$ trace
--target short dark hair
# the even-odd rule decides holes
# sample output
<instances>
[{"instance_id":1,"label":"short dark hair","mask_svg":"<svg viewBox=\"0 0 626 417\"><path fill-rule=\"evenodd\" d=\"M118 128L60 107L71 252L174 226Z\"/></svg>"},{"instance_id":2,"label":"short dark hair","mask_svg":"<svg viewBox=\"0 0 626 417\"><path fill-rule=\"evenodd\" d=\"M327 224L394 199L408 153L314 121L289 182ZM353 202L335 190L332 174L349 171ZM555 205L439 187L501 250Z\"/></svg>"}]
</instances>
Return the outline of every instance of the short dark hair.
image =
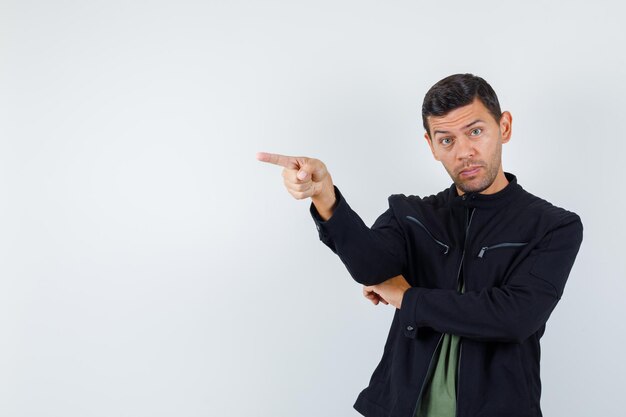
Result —
<instances>
[{"instance_id":1,"label":"short dark hair","mask_svg":"<svg viewBox=\"0 0 626 417\"><path fill-rule=\"evenodd\" d=\"M482 78L471 74L467 73L465 74L457 74L451 75L439 81L429 89L424 98L422 109L423 125L426 131L430 134L427 116L442 116L457 108L470 104L477 97L493 116L496 121L499 122L502 114L497 96L492 87Z\"/></svg>"}]
</instances>

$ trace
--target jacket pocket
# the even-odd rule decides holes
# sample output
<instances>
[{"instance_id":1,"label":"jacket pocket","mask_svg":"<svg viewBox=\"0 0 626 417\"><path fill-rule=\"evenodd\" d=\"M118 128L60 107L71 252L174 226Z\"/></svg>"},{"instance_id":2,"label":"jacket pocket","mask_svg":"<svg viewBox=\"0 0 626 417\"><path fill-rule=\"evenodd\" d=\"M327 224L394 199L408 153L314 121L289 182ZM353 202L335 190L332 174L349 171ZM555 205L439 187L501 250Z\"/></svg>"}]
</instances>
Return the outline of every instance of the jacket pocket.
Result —
<instances>
[{"instance_id":1,"label":"jacket pocket","mask_svg":"<svg viewBox=\"0 0 626 417\"><path fill-rule=\"evenodd\" d=\"M489 246L485 246L481 248L478 254L478 258L482 258L485 256L486 252L492 250L497 249L510 248L514 248L526 246L529 242L507 242L503 243L496 244Z\"/></svg>"},{"instance_id":2,"label":"jacket pocket","mask_svg":"<svg viewBox=\"0 0 626 417\"><path fill-rule=\"evenodd\" d=\"M475 290L503 285L507 282L511 275L510 275L524 258L525 249L529 247L529 243L511 240L500 243L496 243L489 245L482 245L473 249L472 258L473 263L471 264L473 280L466 281L466 287Z\"/></svg>"},{"instance_id":3,"label":"jacket pocket","mask_svg":"<svg viewBox=\"0 0 626 417\"><path fill-rule=\"evenodd\" d=\"M434 237L432 233L428 230L424 224L417 219L411 216L406 215L406 219L415 224L416 224L425 231L432 241L439 245L443 251L444 254L448 254L450 247L450 246L446 244Z\"/></svg>"}]
</instances>

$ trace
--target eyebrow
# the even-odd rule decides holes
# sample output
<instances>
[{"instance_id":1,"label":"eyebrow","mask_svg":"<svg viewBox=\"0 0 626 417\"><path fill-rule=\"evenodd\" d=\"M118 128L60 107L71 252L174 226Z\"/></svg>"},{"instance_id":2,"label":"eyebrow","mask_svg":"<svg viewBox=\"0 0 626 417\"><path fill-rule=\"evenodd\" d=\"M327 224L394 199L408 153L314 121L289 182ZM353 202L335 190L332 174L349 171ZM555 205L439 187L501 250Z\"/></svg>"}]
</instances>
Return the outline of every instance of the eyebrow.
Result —
<instances>
[{"instance_id":1,"label":"eyebrow","mask_svg":"<svg viewBox=\"0 0 626 417\"><path fill-rule=\"evenodd\" d=\"M464 129L468 128L477 123L482 122L484 121L480 119L477 119L463 127L463 129ZM451 132L448 131L438 130L433 131L433 135L435 135L439 133L447 134Z\"/></svg>"}]
</instances>

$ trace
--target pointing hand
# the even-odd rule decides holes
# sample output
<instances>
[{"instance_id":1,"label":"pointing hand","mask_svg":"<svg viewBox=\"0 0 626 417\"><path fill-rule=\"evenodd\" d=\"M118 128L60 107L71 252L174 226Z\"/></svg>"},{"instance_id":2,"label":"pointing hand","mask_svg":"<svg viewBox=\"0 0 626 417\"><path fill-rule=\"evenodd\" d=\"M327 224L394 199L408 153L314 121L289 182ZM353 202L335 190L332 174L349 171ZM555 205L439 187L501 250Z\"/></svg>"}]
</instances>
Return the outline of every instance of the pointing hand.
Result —
<instances>
[{"instance_id":1,"label":"pointing hand","mask_svg":"<svg viewBox=\"0 0 626 417\"><path fill-rule=\"evenodd\" d=\"M270 153L258 152L256 158L260 161L282 166L283 170L282 174L287 191L296 199L303 199L311 197L316 208L323 219L326 220L331 217L336 200L332 179L324 163L318 159L305 157L296 157Z\"/></svg>"}]
</instances>

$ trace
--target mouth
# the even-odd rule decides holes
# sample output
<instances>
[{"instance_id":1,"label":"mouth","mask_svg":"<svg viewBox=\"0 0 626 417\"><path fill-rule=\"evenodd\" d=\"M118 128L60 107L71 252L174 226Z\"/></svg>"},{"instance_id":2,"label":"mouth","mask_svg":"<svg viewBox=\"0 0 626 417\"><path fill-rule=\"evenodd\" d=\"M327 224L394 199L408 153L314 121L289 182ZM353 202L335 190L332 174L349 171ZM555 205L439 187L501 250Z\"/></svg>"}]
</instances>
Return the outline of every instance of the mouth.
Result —
<instances>
[{"instance_id":1,"label":"mouth","mask_svg":"<svg viewBox=\"0 0 626 417\"><path fill-rule=\"evenodd\" d=\"M476 175L481 168L481 166L474 166L463 169L461 172L460 170L459 176L464 178L469 177Z\"/></svg>"}]
</instances>

